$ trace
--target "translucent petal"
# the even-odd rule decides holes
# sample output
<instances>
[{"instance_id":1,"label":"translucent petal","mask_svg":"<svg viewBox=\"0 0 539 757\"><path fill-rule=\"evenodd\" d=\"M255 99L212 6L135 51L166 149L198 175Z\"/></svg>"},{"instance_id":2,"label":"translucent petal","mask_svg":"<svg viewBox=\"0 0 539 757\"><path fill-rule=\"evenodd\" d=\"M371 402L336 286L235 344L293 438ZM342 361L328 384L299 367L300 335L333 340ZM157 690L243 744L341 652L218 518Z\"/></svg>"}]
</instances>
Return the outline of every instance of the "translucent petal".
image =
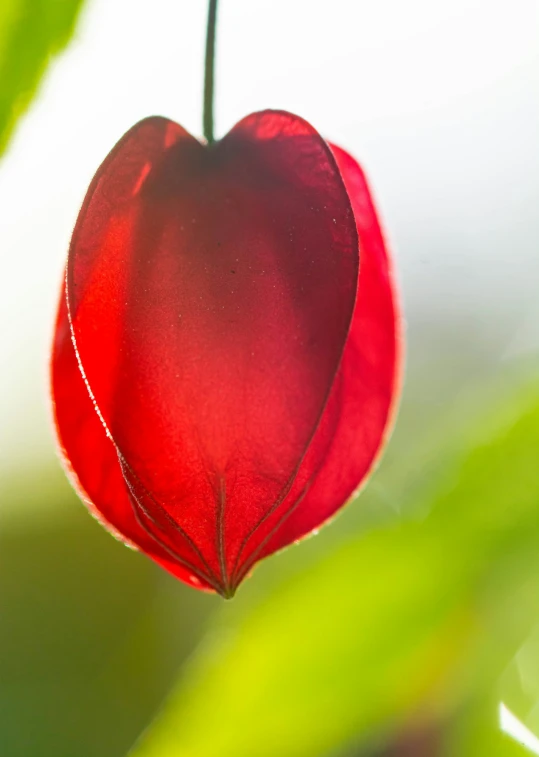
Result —
<instances>
[{"instance_id":1,"label":"translucent petal","mask_svg":"<svg viewBox=\"0 0 539 757\"><path fill-rule=\"evenodd\" d=\"M223 140L206 148L174 123L156 117L139 123L124 137L98 171L88 193L73 236L67 271L67 292L74 339L90 397L113 445L137 520L166 552L192 564L197 560L228 594L233 569L251 558L250 534L279 510L288 497L325 408L346 343L355 302L358 264L357 232L350 201L334 157L326 143L305 121L287 113L267 111L244 118ZM91 497L99 510L98 496Z\"/></svg>"}]
</instances>

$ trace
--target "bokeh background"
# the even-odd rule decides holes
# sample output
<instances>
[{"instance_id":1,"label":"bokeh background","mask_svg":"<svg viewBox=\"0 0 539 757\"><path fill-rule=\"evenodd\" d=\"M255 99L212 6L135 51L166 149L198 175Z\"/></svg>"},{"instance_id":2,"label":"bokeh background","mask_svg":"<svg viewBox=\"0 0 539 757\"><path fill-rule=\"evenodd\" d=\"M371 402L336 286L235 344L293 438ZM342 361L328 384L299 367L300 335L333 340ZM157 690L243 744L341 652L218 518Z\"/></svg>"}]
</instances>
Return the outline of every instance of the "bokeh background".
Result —
<instances>
[{"instance_id":1,"label":"bokeh background","mask_svg":"<svg viewBox=\"0 0 539 757\"><path fill-rule=\"evenodd\" d=\"M90 518L65 480L55 455L47 397L47 352L70 233L88 183L111 146L137 120L152 113L173 117L195 134L200 134L206 2L197 0L0 0L0 178L0 757L122 757L147 730L133 752L136 757L405 757L525 755L539 730L539 4L533 0L220 0L218 35L216 116L218 136L248 112L269 107L288 109L307 118L322 133L355 154L369 174L395 254L407 324L407 375L400 416L385 458L363 494L327 530L261 565L231 603L185 588L141 556L119 545ZM523 748L505 730L528 742Z\"/></svg>"}]
</instances>

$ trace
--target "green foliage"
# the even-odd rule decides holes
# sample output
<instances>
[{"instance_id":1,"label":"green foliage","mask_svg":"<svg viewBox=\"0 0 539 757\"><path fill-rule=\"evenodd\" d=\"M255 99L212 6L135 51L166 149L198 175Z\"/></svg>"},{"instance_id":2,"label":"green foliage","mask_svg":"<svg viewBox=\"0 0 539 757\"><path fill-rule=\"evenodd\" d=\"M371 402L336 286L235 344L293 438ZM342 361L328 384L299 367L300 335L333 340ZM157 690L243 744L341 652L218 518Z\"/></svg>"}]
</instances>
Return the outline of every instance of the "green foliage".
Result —
<instances>
[{"instance_id":1,"label":"green foliage","mask_svg":"<svg viewBox=\"0 0 539 757\"><path fill-rule=\"evenodd\" d=\"M173 682L177 668L193 648L205 617L214 603L171 578L144 557L116 542L91 518L70 487L59 466L53 472L46 469L0 481L0 751L1 757L121 757L147 724Z\"/></svg>"},{"instance_id":2,"label":"green foliage","mask_svg":"<svg viewBox=\"0 0 539 757\"><path fill-rule=\"evenodd\" d=\"M517 755L523 750L498 732L492 709L485 717L482 702L492 702L501 674L539 617L539 401L536 394L518 397L501 410L493 408L487 423L463 443L458 459L450 458L436 490L427 492L417 511L430 513L424 519L385 526L343 542L310 569L302 571L274 587L254 606L239 599L225 608L218 625L182 677L164 712L135 748L134 757L315 757L397 734L410 722L453 723L444 735L443 755ZM463 720L459 714L472 702L479 701L476 720Z\"/></svg>"},{"instance_id":3,"label":"green foliage","mask_svg":"<svg viewBox=\"0 0 539 757\"><path fill-rule=\"evenodd\" d=\"M78 15L84 0L1 0L0 5L0 156L5 149L19 117L24 113L35 94L40 81L52 57L65 47L73 33Z\"/></svg>"},{"instance_id":4,"label":"green foliage","mask_svg":"<svg viewBox=\"0 0 539 757\"><path fill-rule=\"evenodd\" d=\"M485 699L467 703L463 711L450 729L446 729L444 746L440 757L529 757L530 753L522 744L501 731L499 724L499 698L490 696Z\"/></svg>"}]
</instances>

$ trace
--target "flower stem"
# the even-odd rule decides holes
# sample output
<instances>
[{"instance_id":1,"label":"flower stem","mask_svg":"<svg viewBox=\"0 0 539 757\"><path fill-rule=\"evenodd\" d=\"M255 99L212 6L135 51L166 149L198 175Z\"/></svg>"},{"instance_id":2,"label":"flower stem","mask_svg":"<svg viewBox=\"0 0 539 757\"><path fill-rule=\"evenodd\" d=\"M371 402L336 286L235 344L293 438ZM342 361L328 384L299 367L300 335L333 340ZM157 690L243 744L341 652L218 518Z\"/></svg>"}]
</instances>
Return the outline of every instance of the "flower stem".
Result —
<instances>
[{"instance_id":1,"label":"flower stem","mask_svg":"<svg viewBox=\"0 0 539 757\"><path fill-rule=\"evenodd\" d=\"M214 83L215 61L215 37L217 14L217 6L218 0L209 0L206 42L205 65L204 92L203 115L203 133L209 145L214 142L213 117Z\"/></svg>"}]
</instances>

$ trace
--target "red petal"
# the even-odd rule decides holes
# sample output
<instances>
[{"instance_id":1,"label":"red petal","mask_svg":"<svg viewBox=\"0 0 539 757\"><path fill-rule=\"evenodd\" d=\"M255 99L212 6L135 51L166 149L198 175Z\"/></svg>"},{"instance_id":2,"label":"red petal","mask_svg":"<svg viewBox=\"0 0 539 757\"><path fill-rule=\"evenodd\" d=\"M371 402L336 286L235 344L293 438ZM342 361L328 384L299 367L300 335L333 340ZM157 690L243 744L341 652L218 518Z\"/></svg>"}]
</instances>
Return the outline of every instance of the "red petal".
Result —
<instances>
[{"instance_id":1,"label":"red petal","mask_svg":"<svg viewBox=\"0 0 539 757\"><path fill-rule=\"evenodd\" d=\"M65 296L62 290L54 337L51 372L54 414L59 445L63 460L75 488L94 516L114 535L132 547L137 546L163 567L182 580L198 588L210 588L210 583L204 577L206 569L188 549L184 549L185 564L177 555L173 556L150 536L140 524L135 514L112 441L106 435L103 425L96 412L78 366L70 332ZM187 567L193 560L193 567Z\"/></svg>"},{"instance_id":2,"label":"red petal","mask_svg":"<svg viewBox=\"0 0 539 757\"><path fill-rule=\"evenodd\" d=\"M114 443L139 521L159 543L181 558L194 544L226 593L232 566L249 559L250 544L237 561L238 550L256 526L285 500L324 410L345 345L354 306L357 281L357 234L351 205L332 153L312 127L290 113L266 112L244 118L222 141L206 149L173 122L151 118L135 126L111 153L95 177L75 228L68 265L68 298L74 335L84 373L99 412ZM101 509L98 481L93 501ZM80 455L93 453L89 445Z\"/></svg>"},{"instance_id":3,"label":"red petal","mask_svg":"<svg viewBox=\"0 0 539 757\"><path fill-rule=\"evenodd\" d=\"M239 581L256 561L300 538L321 525L337 512L363 482L376 462L390 433L401 384L403 338L394 274L366 179L358 163L347 152L332 146L354 209L360 245L360 268L357 300L350 332L339 370L323 417L288 498L277 511L261 525L244 546L251 556L241 568L236 568L235 578Z\"/></svg>"}]
</instances>

